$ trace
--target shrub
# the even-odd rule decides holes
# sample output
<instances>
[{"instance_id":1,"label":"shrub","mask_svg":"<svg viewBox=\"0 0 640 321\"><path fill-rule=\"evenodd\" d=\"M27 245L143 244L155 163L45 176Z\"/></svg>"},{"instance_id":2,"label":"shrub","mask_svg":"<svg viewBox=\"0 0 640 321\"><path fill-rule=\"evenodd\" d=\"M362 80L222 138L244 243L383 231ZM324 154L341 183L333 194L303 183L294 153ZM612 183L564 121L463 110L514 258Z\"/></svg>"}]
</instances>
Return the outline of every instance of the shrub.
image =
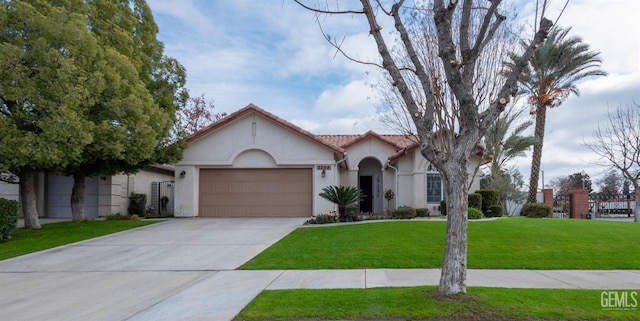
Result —
<instances>
[{"instance_id":1,"label":"shrub","mask_svg":"<svg viewBox=\"0 0 640 321\"><path fill-rule=\"evenodd\" d=\"M445 216L447 215L446 208L446 201L442 200L441 202L440 200L440 207L439 207L441 215Z\"/></svg>"},{"instance_id":2,"label":"shrub","mask_svg":"<svg viewBox=\"0 0 640 321\"><path fill-rule=\"evenodd\" d=\"M504 213L503 207L500 205L493 205L489 207L489 211L486 213L484 214L488 217L499 217L503 216L503 211Z\"/></svg>"},{"instance_id":3,"label":"shrub","mask_svg":"<svg viewBox=\"0 0 640 321\"><path fill-rule=\"evenodd\" d=\"M4 242L10 240L13 232L17 226L18 216L18 211L19 209L17 201L9 200L0 198L0 242Z\"/></svg>"},{"instance_id":4,"label":"shrub","mask_svg":"<svg viewBox=\"0 0 640 321\"><path fill-rule=\"evenodd\" d=\"M417 214L415 208L407 206L402 206L397 209L395 209L392 213L392 218L395 219L410 219L415 218Z\"/></svg>"},{"instance_id":5,"label":"shrub","mask_svg":"<svg viewBox=\"0 0 640 321\"><path fill-rule=\"evenodd\" d=\"M129 197L130 201L128 208L128 214L144 215L145 213L147 198L146 194L131 193L131 196Z\"/></svg>"},{"instance_id":6,"label":"shrub","mask_svg":"<svg viewBox=\"0 0 640 321\"><path fill-rule=\"evenodd\" d=\"M492 189L482 189L475 192L482 195L482 205L481 209L483 213L486 213L489 209L490 206L495 205L500 205L500 194L498 190Z\"/></svg>"},{"instance_id":7,"label":"shrub","mask_svg":"<svg viewBox=\"0 0 640 321\"><path fill-rule=\"evenodd\" d=\"M429 217L430 213L429 209L427 208L417 208L416 211L416 216L419 217Z\"/></svg>"},{"instance_id":8,"label":"shrub","mask_svg":"<svg viewBox=\"0 0 640 321\"><path fill-rule=\"evenodd\" d=\"M140 219L138 215L135 214L131 215L125 215L118 213L114 214L108 215L104 218L107 220L138 220Z\"/></svg>"},{"instance_id":9,"label":"shrub","mask_svg":"<svg viewBox=\"0 0 640 321\"><path fill-rule=\"evenodd\" d=\"M523 205L521 215L526 217L537 218L550 217L552 209L548 204L540 203L528 203Z\"/></svg>"},{"instance_id":10,"label":"shrub","mask_svg":"<svg viewBox=\"0 0 640 321\"><path fill-rule=\"evenodd\" d=\"M483 218L483 214L481 210L477 209L478 208L469 207L468 210L468 219L474 220Z\"/></svg>"},{"instance_id":11,"label":"shrub","mask_svg":"<svg viewBox=\"0 0 640 321\"><path fill-rule=\"evenodd\" d=\"M482 210L482 206L483 200L482 194L476 193L470 193L468 196L468 207Z\"/></svg>"},{"instance_id":12,"label":"shrub","mask_svg":"<svg viewBox=\"0 0 640 321\"><path fill-rule=\"evenodd\" d=\"M162 212L159 214L145 213L144 216L144 218L148 219L165 218L173 217L174 215L171 213L166 212Z\"/></svg>"},{"instance_id":13,"label":"shrub","mask_svg":"<svg viewBox=\"0 0 640 321\"><path fill-rule=\"evenodd\" d=\"M319 214L321 215L313 216L311 219L307 220L305 224L325 224L338 222L338 217L334 215L324 214Z\"/></svg>"}]
</instances>

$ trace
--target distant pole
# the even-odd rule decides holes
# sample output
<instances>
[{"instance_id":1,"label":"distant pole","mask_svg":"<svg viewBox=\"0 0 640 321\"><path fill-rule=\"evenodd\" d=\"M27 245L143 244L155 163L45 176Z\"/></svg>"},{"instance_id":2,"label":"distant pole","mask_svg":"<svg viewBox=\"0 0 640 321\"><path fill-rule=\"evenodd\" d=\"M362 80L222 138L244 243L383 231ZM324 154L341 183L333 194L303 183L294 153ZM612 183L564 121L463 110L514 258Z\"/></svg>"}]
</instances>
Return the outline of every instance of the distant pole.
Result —
<instances>
[{"instance_id":1,"label":"distant pole","mask_svg":"<svg viewBox=\"0 0 640 321\"><path fill-rule=\"evenodd\" d=\"M543 184L541 185L543 190L545 188L544 181L544 170L541 170L541 175L542 183Z\"/></svg>"}]
</instances>

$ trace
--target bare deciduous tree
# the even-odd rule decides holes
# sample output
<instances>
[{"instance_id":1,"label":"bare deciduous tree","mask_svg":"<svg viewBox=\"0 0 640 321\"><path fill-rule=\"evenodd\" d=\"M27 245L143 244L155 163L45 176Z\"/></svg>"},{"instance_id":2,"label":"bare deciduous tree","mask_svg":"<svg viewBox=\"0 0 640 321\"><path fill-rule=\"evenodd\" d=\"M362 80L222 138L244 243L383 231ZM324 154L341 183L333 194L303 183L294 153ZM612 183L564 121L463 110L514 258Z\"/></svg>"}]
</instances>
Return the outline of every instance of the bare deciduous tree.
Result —
<instances>
[{"instance_id":1,"label":"bare deciduous tree","mask_svg":"<svg viewBox=\"0 0 640 321\"><path fill-rule=\"evenodd\" d=\"M599 125L594 135L594 142L584 143L604 161L603 165L609 166L620 171L626 180L629 181L634 188L635 192L634 222L640 222L640 144L640 105L634 102L634 104L624 108L620 106L613 112L609 112L607 120L605 124Z\"/></svg>"},{"instance_id":2,"label":"bare deciduous tree","mask_svg":"<svg viewBox=\"0 0 640 321\"><path fill-rule=\"evenodd\" d=\"M468 170L471 156L490 124L497 118L517 92L517 80L538 46L545 40L552 25L550 20L541 17L538 30L521 53L520 58L511 71L493 75L497 79L490 96L478 96L476 91L478 75L487 76L479 63L485 50L495 41L501 41L495 35L507 17L502 14L500 8L502 1L452 0L446 4L444 0L434 0L430 3L415 0L412 6L404 6L405 1L401 0L391 2L360 0L362 7L357 9L321 9L304 4L301 0L293 1L319 14L338 14L361 15L367 20L370 34L376 43L382 62L368 62L385 70L403 105L413 121L420 144L421 154L438 169L442 176L447 202L447 228L445 250L439 288L440 293L451 294L466 292L467 250L467 202ZM389 19L393 21L394 32L382 34L381 19ZM343 54L340 42L324 35ZM433 36L419 31L425 27L432 28ZM425 25L418 28L412 28L411 20ZM391 49L394 44L402 54L394 54ZM421 41L420 37L429 37L427 41ZM433 54L425 56L425 51Z\"/></svg>"},{"instance_id":3,"label":"bare deciduous tree","mask_svg":"<svg viewBox=\"0 0 640 321\"><path fill-rule=\"evenodd\" d=\"M217 121L226 116L226 113L215 113L215 106L212 100L207 101L204 94L199 95L201 96L194 97L190 97L184 107L180 109L177 116L178 120L178 125L189 135L194 133Z\"/></svg>"}]
</instances>

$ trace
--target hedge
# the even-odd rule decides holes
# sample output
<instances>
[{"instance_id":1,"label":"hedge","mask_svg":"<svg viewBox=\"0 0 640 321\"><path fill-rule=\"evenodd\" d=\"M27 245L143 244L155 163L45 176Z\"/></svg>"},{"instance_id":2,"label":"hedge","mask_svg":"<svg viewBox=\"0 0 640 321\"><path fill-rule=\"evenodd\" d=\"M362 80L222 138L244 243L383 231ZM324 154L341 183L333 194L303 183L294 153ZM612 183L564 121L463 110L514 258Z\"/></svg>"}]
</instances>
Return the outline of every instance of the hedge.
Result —
<instances>
[{"instance_id":1,"label":"hedge","mask_svg":"<svg viewBox=\"0 0 640 321\"><path fill-rule=\"evenodd\" d=\"M489 207L489 211L486 213L484 214L488 217L499 217L503 216L503 211L504 213L503 207L500 205L493 205Z\"/></svg>"},{"instance_id":2,"label":"hedge","mask_svg":"<svg viewBox=\"0 0 640 321\"><path fill-rule=\"evenodd\" d=\"M444 200L440 201L440 211L441 215L445 216L447 215L446 202L447 201Z\"/></svg>"},{"instance_id":3,"label":"hedge","mask_svg":"<svg viewBox=\"0 0 640 321\"><path fill-rule=\"evenodd\" d=\"M395 219L410 219L415 218L417 214L415 208L407 206L401 206L393 211L392 214L392 218Z\"/></svg>"},{"instance_id":4,"label":"hedge","mask_svg":"<svg viewBox=\"0 0 640 321\"><path fill-rule=\"evenodd\" d=\"M482 210L483 198L482 194L476 193L471 193L469 194L468 195L468 207L471 208L476 208Z\"/></svg>"},{"instance_id":5,"label":"hedge","mask_svg":"<svg viewBox=\"0 0 640 321\"><path fill-rule=\"evenodd\" d=\"M552 210L551 206L547 204L541 203L527 203L523 205L521 215L526 217L537 218L550 217Z\"/></svg>"},{"instance_id":6,"label":"hedge","mask_svg":"<svg viewBox=\"0 0 640 321\"><path fill-rule=\"evenodd\" d=\"M419 217L429 217L430 213L429 209L427 208L417 208L416 211L416 216Z\"/></svg>"},{"instance_id":7,"label":"hedge","mask_svg":"<svg viewBox=\"0 0 640 321\"><path fill-rule=\"evenodd\" d=\"M4 242L10 240L13 232L16 228L19 214L19 207L17 201L0 198L0 242Z\"/></svg>"},{"instance_id":8,"label":"hedge","mask_svg":"<svg viewBox=\"0 0 640 321\"><path fill-rule=\"evenodd\" d=\"M498 190L492 189L482 189L475 192L482 195L482 207L481 209L483 213L487 213L487 212L492 205L500 205L500 194Z\"/></svg>"}]
</instances>

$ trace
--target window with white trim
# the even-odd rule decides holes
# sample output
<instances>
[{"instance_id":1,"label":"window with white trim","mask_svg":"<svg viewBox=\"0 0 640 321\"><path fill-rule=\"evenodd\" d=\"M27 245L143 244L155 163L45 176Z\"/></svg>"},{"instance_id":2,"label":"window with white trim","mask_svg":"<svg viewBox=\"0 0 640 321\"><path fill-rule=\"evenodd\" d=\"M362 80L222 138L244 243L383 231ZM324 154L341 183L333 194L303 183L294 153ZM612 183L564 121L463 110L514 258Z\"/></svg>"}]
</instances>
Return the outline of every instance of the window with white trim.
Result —
<instances>
[{"instance_id":1,"label":"window with white trim","mask_svg":"<svg viewBox=\"0 0 640 321\"><path fill-rule=\"evenodd\" d=\"M443 190L442 179L441 174L434 169L430 164L427 169L426 178L426 199L427 203L439 203L443 198Z\"/></svg>"}]
</instances>

